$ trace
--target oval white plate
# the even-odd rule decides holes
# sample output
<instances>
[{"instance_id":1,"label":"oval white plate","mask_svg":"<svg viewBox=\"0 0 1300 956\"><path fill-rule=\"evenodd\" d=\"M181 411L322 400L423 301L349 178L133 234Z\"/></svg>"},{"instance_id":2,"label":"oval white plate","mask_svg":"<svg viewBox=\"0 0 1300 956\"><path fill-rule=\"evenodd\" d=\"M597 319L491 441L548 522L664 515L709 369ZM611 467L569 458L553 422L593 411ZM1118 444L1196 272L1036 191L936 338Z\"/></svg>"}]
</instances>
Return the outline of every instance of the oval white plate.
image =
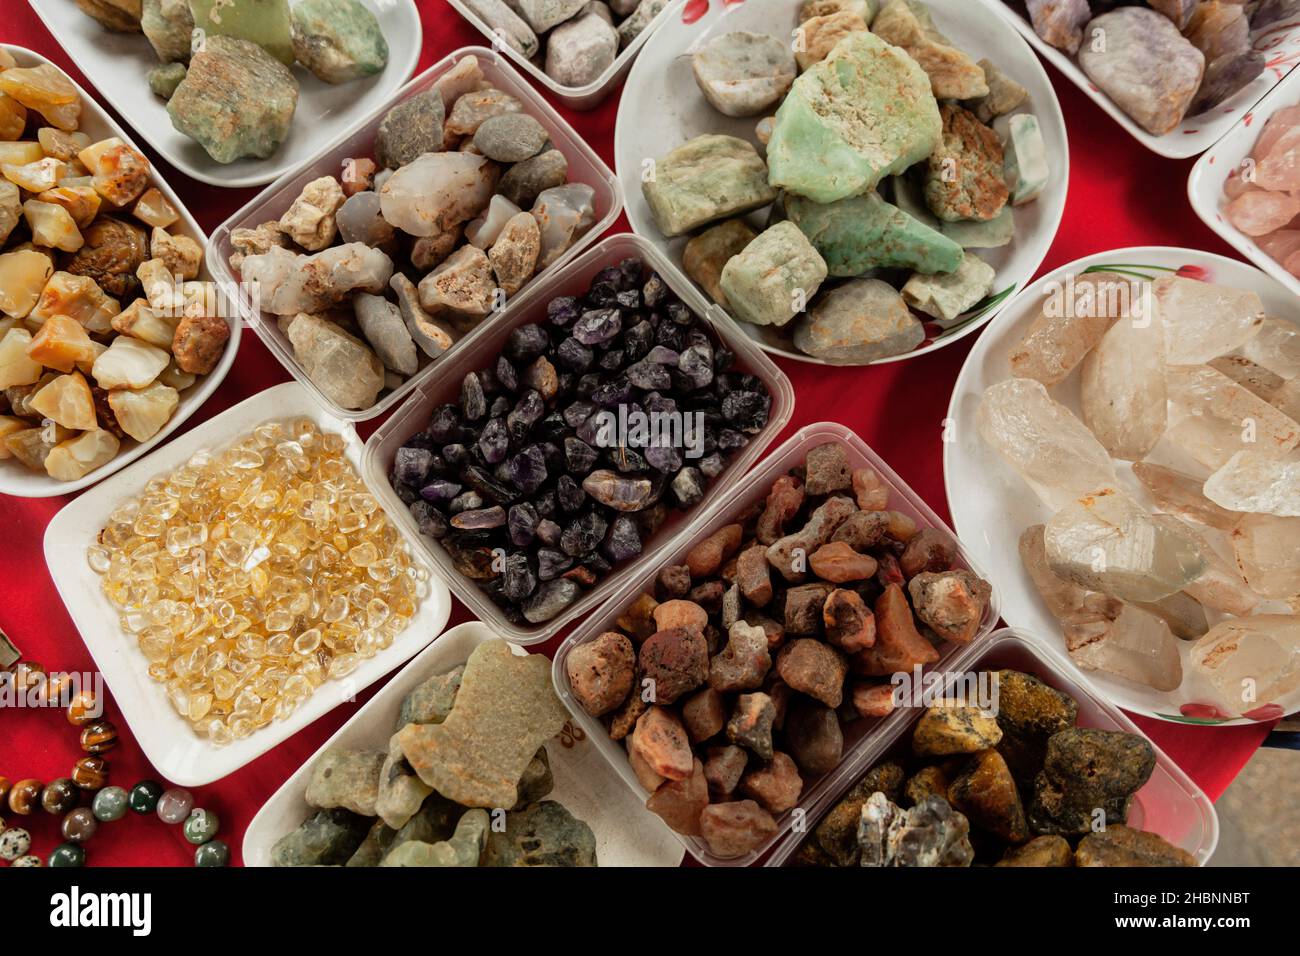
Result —
<instances>
[{"instance_id":1,"label":"oval white plate","mask_svg":"<svg viewBox=\"0 0 1300 956\"><path fill-rule=\"evenodd\" d=\"M978 432L975 416L985 389L1010 377L1009 357L1035 315L1044 285L1095 266L1129 266L1152 277L1169 274L1189 265L1205 271L1198 274L1207 281L1257 292L1271 315L1300 323L1300 305L1293 294L1257 269L1238 261L1194 250L1163 247L1140 247L1112 251L1077 260L1039 279L1012 302L973 347L957 380L948 414L954 437L944 448L945 483L954 526L961 540L987 571L1001 599L1003 619L1011 626L1050 637L1050 651L1069 662L1058 624L1041 601L1019 558L1019 537L1028 526L1050 520L1052 512ZM1130 711L1173 722L1222 725L1252 723L1248 719L1210 720L1180 716L1180 705L1197 701L1187 679L1191 641L1178 641L1184 665L1184 683L1178 690L1166 693L1102 673L1068 665L1107 700ZM1077 373L1052 390L1053 397L1079 414ZM1121 486L1146 501L1146 492L1124 462L1115 461ZM1281 702L1288 713L1300 706L1299 692Z\"/></svg>"},{"instance_id":2,"label":"oval white plate","mask_svg":"<svg viewBox=\"0 0 1300 956\"><path fill-rule=\"evenodd\" d=\"M112 33L78 9L74 0L28 0L52 34L103 97L165 159L183 173L210 185L235 188L265 185L313 158L320 144L344 133L404 84L416 68L422 44L422 25L413 0L361 0L377 17L390 51L387 67L376 76L338 85L325 84L299 65L292 68L301 90L289 135L276 152L268 159L244 158L229 164L216 163L198 143L174 130L164 101L151 92L145 75L160 62L143 34Z\"/></svg>"},{"instance_id":3,"label":"oval white plate","mask_svg":"<svg viewBox=\"0 0 1300 956\"><path fill-rule=\"evenodd\" d=\"M738 136L759 146L753 129L760 118L727 118L709 105L695 82L689 55L697 46L722 33L743 29L788 39L798 25L799 1L767 0L727 4L712 0L702 18L688 22L680 16L663 25L648 43L634 66L619 105L615 142L616 166L625 196L626 209L633 231L651 241L680 267L687 237L664 239L642 194L641 178L644 160L656 159L695 136L710 133ZM997 270L990 301L914 351L870 364L884 364L914 358L945 346L978 330L992 319L1037 270L1052 243L1063 215L1069 176L1069 152L1065 124L1056 95L1040 63L1004 20L984 15L967 0L925 0L941 30L974 59L989 58L1030 91L1030 104L1021 111L1035 113L1043 132L1052 168L1051 182L1036 202L1014 210L1017 238L1001 249L972 250ZM827 364L794 349L788 340L759 327L739 321L738 326L770 353L813 364ZM761 231L768 215L766 208L750 215L750 222Z\"/></svg>"},{"instance_id":4,"label":"oval white plate","mask_svg":"<svg viewBox=\"0 0 1300 956\"><path fill-rule=\"evenodd\" d=\"M356 694L417 653L442 632L450 613L450 591L430 571L421 545L407 539L413 561L430 572L429 588L411 624L384 650L364 662L346 678L326 682L285 720L279 721L221 748L198 736L168 701L165 688L146 674L147 660L119 623L120 613L103 593L100 576L87 565L86 552L115 508L140 492L151 478L172 472L200 450L220 450L267 420L308 417L323 429L344 435L348 458L360 476L363 445L351 424L324 412L302 385L290 382L264 390L192 430L151 457L104 482L63 508L47 526L43 548L50 574L69 613L146 757L165 778L178 786L197 787L218 780L254 760L335 707L355 699Z\"/></svg>"},{"instance_id":5,"label":"oval white plate","mask_svg":"<svg viewBox=\"0 0 1300 956\"><path fill-rule=\"evenodd\" d=\"M76 481L60 482L43 472L34 472L12 458L0 462L0 494L31 498L42 498L70 494L104 479L144 455L163 442L205 402L223 381L232 366L238 350L242 327L238 315L225 316L232 331L223 356L213 371L182 393L176 411L159 432L146 442L139 443L130 438L124 439L118 455L108 463ZM138 150L138 144L82 88L69 78L81 95L83 107L79 128L95 141L115 136ZM195 240L206 250L208 239L184 204L155 168L150 179L180 213L179 232ZM20 66L54 65L44 57L30 50L5 44L3 48L14 57ZM205 261L200 267L200 279L211 279Z\"/></svg>"},{"instance_id":6,"label":"oval white plate","mask_svg":"<svg viewBox=\"0 0 1300 956\"><path fill-rule=\"evenodd\" d=\"M1266 56L1266 70L1255 81L1220 105L1199 116L1187 118L1173 132L1157 137L1136 123L1108 96L1096 87L1071 56L1045 42L1035 33L1032 24L1002 0L976 0L991 7L1001 16L1007 19L1036 50L1143 145L1159 155L1176 159L1193 157L1203 152L1225 135L1244 113L1284 77L1300 60L1300 22L1293 19L1271 25L1252 37L1254 48Z\"/></svg>"},{"instance_id":7,"label":"oval white plate","mask_svg":"<svg viewBox=\"0 0 1300 956\"><path fill-rule=\"evenodd\" d=\"M1279 262L1261 250L1255 239L1243 233L1230 223L1221 211L1225 205L1224 184L1231 172L1239 167L1249 156L1267 121L1273 114L1286 107L1300 105L1300 70L1294 70L1236 124L1226 135L1198 160L1189 177L1188 191L1192 206L1203 221L1226 241L1271 276L1300 296L1300 280L1286 271Z\"/></svg>"},{"instance_id":8,"label":"oval white plate","mask_svg":"<svg viewBox=\"0 0 1300 956\"><path fill-rule=\"evenodd\" d=\"M678 867L685 851L661 819L646 809L625 786L580 726L571 721L546 747L556 786L547 799L556 800L591 828L596 838L599 866ZM306 803L305 794L314 765L328 749L387 750L404 697L429 677L446 672L464 663L477 645L498 636L483 622L474 621L454 627L410 662L378 692L269 798L246 830L242 851L245 866L271 866L271 851L279 839L296 828L316 811ZM529 652L512 644L513 653L523 657Z\"/></svg>"}]
</instances>

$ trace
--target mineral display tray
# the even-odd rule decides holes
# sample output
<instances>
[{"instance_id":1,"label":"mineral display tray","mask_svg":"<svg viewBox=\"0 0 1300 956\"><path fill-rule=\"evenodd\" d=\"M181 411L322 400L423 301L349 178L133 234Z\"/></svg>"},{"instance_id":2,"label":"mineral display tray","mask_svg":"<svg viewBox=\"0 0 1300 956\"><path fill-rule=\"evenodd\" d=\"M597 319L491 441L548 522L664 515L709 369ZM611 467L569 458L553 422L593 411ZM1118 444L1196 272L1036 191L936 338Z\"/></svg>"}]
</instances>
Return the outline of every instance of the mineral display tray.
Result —
<instances>
[{"instance_id":1,"label":"mineral display tray","mask_svg":"<svg viewBox=\"0 0 1300 956\"><path fill-rule=\"evenodd\" d=\"M100 576L87 564L86 553L116 506L139 493L150 479L170 473L200 450L219 450L238 440L264 421L308 417L323 429L345 436L348 459L360 476L362 444L351 424L324 413L302 386L289 382L260 392L168 444L149 459L115 475L62 509L47 526L43 547L49 571L69 613L147 759L164 778L179 786L200 787L226 776L265 753L340 704L352 701L360 692L417 653L440 635L450 614L450 592L431 572L428 591L409 627L389 647L359 665L347 678L327 681L285 720L277 722L220 748L199 736L171 705L164 687L146 674L147 660L119 623L120 613L102 592ZM428 569L422 546L407 539L413 562Z\"/></svg>"},{"instance_id":2,"label":"mineral display tray","mask_svg":"<svg viewBox=\"0 0 1300 956\"><path fill-rule=\"evenodd\" d=\"M1230 173L1241 166L1250 155L1268 119L1275 113L1285 108L1300 105L1300 70L1294 70L1251 110L1241 117L1228 133L1198 160L1189 177L1188 191L1192 206L1203 221L1244 256L1292 291L1296 296L1300 296L1300 279L1287 272L1278 261L1261 249L1255 239L1244 234L1231 223L1223 213L1227 200L1224 194L1224 185Z\"/></svg>"},{"instance_id":3,"label":"mineral display tray","mask_svg":"<svg viewBox=\"0 0 1300 956\"><path fill-rule=\"evenodd\" d=\"M1077 260L1042 277L1011 303L974 346L958 378L948 413L955 439L944 446L945 483L954 526L965 545L990 573L990 579L1001 600L1003 621L1028 633L1030 639L1063 658L1070 676L1091 685L1103 700L1132 712L1171 722L1222 726L1251 724L1250 719L1206 719L1182 714L1182 706L1207 699L1186 676L1190 673L1190 641L1177 641L1185 676L1179 689L1165 693L1109 674L1081 669L1068 659L1060 627L1045 605L1019 559L1019 537L1028 526L1046 522L1053 515L997 451L980 437L975 416L985 389L1010 377L1009 358L1036 314L1046 284L1089 269L1123 270L1126 275L1156 278L1177 273L1260 294L1268 314L1300 324L1300 304L1294 294L1258 270L1242 262L1194 250L1165 247L1141 247L1116 250ZM1151 500L1127 463L1114 459L1121 488L1145 504ZM1078 371L1050 393L1076 415L1080 414ZM1280 701L1285 713L1300 709L1300 692ZM1190 466L1184 461L1156 459L1158 463L1185 471ZM1287 613L1284 604L1269 613Z\"/></svg>"},{"instance_id":4,"label":"mineral display tray","mask_svg":"<svg viewBox=\"0 0 1300 956\"><path fill-rule=\"evenodd\" d=\"M422 45L422 23L413 0L361 0L376 16L389 48L388 66L376 76L337 85L326 84L298 65L292 69L301 90L289 136L269 159L244 158L229 164L218 163L197 143L174 129L163 100L151 93L145 74L159 63L152 47L143 34L112 33L78 9L74 0L28 0L47 28L105 100L166 160L188 176L214 186L237 188L265 185L314 158L322 141L329 141L358 125L409 79L416 67Z\"/></svg>"},{"instance_id":5,"label":"mineral display tray","mask_svg":"<svg viewBox=\"0 0 1300 956\"><path fill-rule=\"evenodd\" d=\"M1084 72L1075 58L1043 41L1035 32L1032 25L1004 0L975 0L1012 24L1037 52L1111 116L1138 141L1157 154L1168 158L1181 159L1197 156L1219 141L1241 117L1300 62L1300 23L1291 18L1265 28L1252 37L1253 47L1266 57L1266 70L1243 90L1203 115L1187 118L1172 132L1159 136L1149 133L1128 116L1108 95L1100 91Z\"/></svg>"},{"instance_id":6,"label":"mineral display tray","mask_svg":"<svg viewBox=\"0 0 1300 956\"><path fill-rule=\"evenodd\" d=\"M181 393L179 404L168 422L148 441L140 443L128 438L123 441L121 450L111 461L76 481L60 482L43 472L29 470L15 459L0 462L0 493L20 497L40 498L67 495L99 482L143 456L168 439L190 416L194 414L221 384L235 361L243 326L238 315L225 316L232 331L222 357L212 372ZM78 89L83 105L79 128L95 141L115 136L139 150L138 143L81 87L68 77ZM181 215L175 230L197 241L206 250L208 239L193 216L172 188L164 180L159 169L155 166L151 173L151 183L159 189ZM57 65L43 56L25 48L6 44L3 48L14 57L20 66ZM212 277L205 262L200 265L199 279L209 281Z\"/></svg>"},{"instance_id":7,"label":"mineral display tray","mask_svg":"<svg viewBox=\"0 0 1300 956\"><path fill-rule=\"evenodd\" d=\"M691 138L708 133L735 136L755 144L763 155L754 130L761 116L737 119L725 116L709 105L694 79L690 54L717 35L739 30L773 35L787 42L798 25L799 0L758 0L741 4L712 3L700 18L697 4L688 4L687 13L664 24L646 45L631 72L619 105L615 138L615 161L632 230L652 243L680 267L687 236L667 240L660 231L643 196L641 183L646 161L658 159ZM1042 65L1005 20L989 15L970 0L925 0L937 24L958 47L977 60L989 57L1009 76L1029 89L1030 101L1020 112L1031 112L1039 119L1052 172L1046 189L1035 202L1015 208L1016 239L1003 248L971 250L997 270L991 293L984 303L942 328L927 320L927 340L914 351L872 362L880 365L914 358L944 347L983 328L1036 273L1056 235L1064 210L1069 178L1069 148L1065 123L1057 97ZM791 359L816 364L825 363L797 350L787 337L765 328L741 322L736 325L766 351ZM767 207L746 218L760 232L767 223Z\"/></svg>"},{"instance_id":8,"label":"mineral display tray","mask_svg":"<svg viewBox=\"0 0 1300 956\"><path fill-rule=\"evenodd\" d=\"M663 822L644 808L618 778L583 729L571 720L561 733L545 744L556 787L546 799L556 800L592 828L595 838L599 866L676 867L685 855L682 846ZM330 749L387 749L404 696L432 675L446 672L464 663L479 644L499 636L487 625L477 620L454 627L410 662L382 688L303 764L268 800L245 831L242 859L247 866L270 866L273 845L315 812L306 802L305 795L314 765ZM512 652L521 656L528 652L515 645Z\"/></svg>"}]
</instances>

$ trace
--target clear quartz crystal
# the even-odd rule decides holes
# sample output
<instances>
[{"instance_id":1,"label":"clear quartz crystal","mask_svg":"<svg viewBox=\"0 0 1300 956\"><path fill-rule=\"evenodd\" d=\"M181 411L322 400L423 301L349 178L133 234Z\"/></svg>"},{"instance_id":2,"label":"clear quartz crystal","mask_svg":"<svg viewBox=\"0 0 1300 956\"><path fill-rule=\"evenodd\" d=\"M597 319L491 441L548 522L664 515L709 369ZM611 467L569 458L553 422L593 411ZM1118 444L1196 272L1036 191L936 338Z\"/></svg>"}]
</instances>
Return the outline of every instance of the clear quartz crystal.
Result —
<instances>
[{"instance_id":1,"label":"clear quartz crystal","mask_svg":"<svg viewBox=\"0 0 1300 956\"><path fill-rule=\"evenodd\" d=\"M1230 353L1243 346L1261 330L1265 317L1263 303L1256 293L1181 277L1165 277L1154 282L1155 294L1165 321L1168 361L1172 364L1196 365Z\"/></svg>"},{"instance_id":2,"label":"clear quartz crystal","mask_svg":"<svg viewBox=\"0 0 1300 956\"><path fill-rule=\"evenodd\" d=\"M1300 378L1300 326L1293 322L1270 317L1265 320L1259 332L1242 347L1239 354L1287 380Z\"/></svg>"},{"instance_id":3,"label":"clear quartz crystal","mask_svg":"<svg viewBox=\"0 0 1300 956\"><path fill-rule=\"evenodd\" d=\"M1145 456L1163 435L1168 423L1167 391L1165 382L1164 339L1163 323L1158 309L1153 308L1150 314L1137 319L1123 318L1115 322L1094 350L1084 359L1081 370L1081 400L1083 420L1110 454L1119 459L1138 460Z\"/></svg>"},{"instance_id":4,"label":"clear quartz crystal","mask_svg":"<svg viewBox=\"0 0 1300 956\"><path fill-rule=\"evenodd\" d=\"M1175 365L1168 368L1166 377L1170 401L1181 410L1184 417L1171 427L1168 438L1210 469L1219 469L1238 451L1251 451L1278 456L1284 455L1300 445L1300 424L1218 370L1204 365Z\"/></svg>"},{"instance_id":5,"label":"clear quartz crystal","mask_svg":"<svg viewBox=\"0 0 1300 956\"><path fill-rule=\"evenodd\" d=\"M1224 508L1207 499L1203 492L1203 481L1185 473L1149 462L1138 462L1133 465L1133 473L1143 484L1160 510L1186 518L1223 531L1231 530L1241 516Z\"/></svg>"},{"instance_id":6,"label":"clear quartz crystal","mask_svg":"<svg viewBox=\"0 0 1300 956\"><path fill-rule=\"evenodd\" d=\"M1206 570L1184 589L1185 593L1207 608L1229 614L1240 616L1252 614L1262 599L1249 586L1233 558L1232 539L1223 531L1199 527L1188 522L1181 522L1183 528L1199 542L1202 556L1206 561ZM1169 516L1164 516L1170 520L1180 520Z\"/></svg>"},{"instance_id":7,"label":"clear quartz crystal","mask_svg":"<svg viewBox=\"0 0 1300 956\"><path fill-rule=\"evenodd\" d=\"M1245 714L1292 694L1300 687L1300 615L1258 615L1225 621L1215 627L1194 645L1191 652L1191 670L1213 694L1215 703L1232 714Z\"/></svg>"},{"instance_id":8,"label":"clear quartz crystal","mask_svg":"<svg viewBox=\"0 0 1300 956\"><path fill-rule=\"evenodd\" d=\"M1204 491L1207 498L1219 505L1234 511L1269 514L1292 517L1300 516L1300 455L1292 454L1284 458L1252 452L1238 452L1205 482Z\"/></svg>"},{"instance_id":9,"label":"clear quartz crystal","mask_svg":"<svg viewBox=\"0 0 1300 956\"><path fill-rule=\"evenodd\" d=\"M1232 532L1233 545L1239 567L1253 590L1264 597L1287 600L1300 594L1300 518L1252 514L1244 515Z\"/></svg>"}]
</instances>

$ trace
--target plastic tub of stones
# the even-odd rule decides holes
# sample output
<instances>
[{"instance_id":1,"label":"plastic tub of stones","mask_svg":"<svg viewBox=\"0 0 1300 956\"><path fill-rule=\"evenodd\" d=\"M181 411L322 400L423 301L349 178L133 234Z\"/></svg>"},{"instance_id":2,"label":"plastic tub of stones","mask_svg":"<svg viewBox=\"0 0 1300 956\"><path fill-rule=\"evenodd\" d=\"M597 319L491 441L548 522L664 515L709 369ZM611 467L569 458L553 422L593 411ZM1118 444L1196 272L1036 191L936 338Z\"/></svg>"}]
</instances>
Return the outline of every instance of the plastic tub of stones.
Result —
<instances>
[{"instance_id":1,"label":"plastic tub of stones","mask_svg":"<svg viewBox=\"0 0 1300 956\"><path fill-rule=\"evenodd\" d=\"M1078 703L1077 727L1133 734L1149 742L1156 760L1149 779L1134 793L1126 824L1129 828L1153 833L1191 856L1198 865L1205 865L1214 852L1220 832L1214 806L1197 785L1120 710L1097 696L1088 683L1075 678L1054 653L1024 632L1007 627L992 634L981 646L969 648L947 665L948 674L958 677L1006 669L1029 674ZM870 769L892 758L906 761L910 755L910 733L925 711L925 705L899 710L889 724L870 744L838 770L814 807L809 807L802 832L788 834L765 862L767 866L801 865L796 854L825 817Z\"/></svg>"},{"instance_id":2,"label":"plastic tub of stones","mask_svg":"<svg viewBox=\"0 0 1300 956\"><path fill-rule=\"evenodd\" d=\"M684 512L676 511L645 541L638 557L617 567L553 618L536 624L513 623L475 582L458 571L451 553L438 541L422 534L408 504L403 502L389 482L397 453L410 439L426 429L436 408L459 400L463 378L470 373L493 367L514 329L547 320L548 303L559 296L582 296L601 272L630 258L640 258L711 332L714 342L735 354L734 370L755 376L771 398L766 424L728 460L725 467L705 488L706 501L734 488L789 421L794 405L794 390L784 373L698 293L678 271L646 241L629 234L611 236L522 293L501 320L479 330L437 370L439 374L420 384L411 398L372 435L367 444L363 467L389 514L424 545L425 551L448 586L477 616L510 641L527 646L547 641L570 623L607 600L629 580L654 572L662 553L677 546L679 535L690 534L703 504Z\"/></svg>"},{"instance_id":3,"label":"plastic tub of stones","mask_svg":"<svg viewBox=\"0 0 1300 956\"><path fill-rule=\"evenodd\" d=\"M631 693L617 709L599 718L591 715L580 702L571 679L569 662L578 649L612 631L627 630L622 622L632 623L645 594L669 596L655 590L661 569L685 564L693 549L734 522L741 522L763 507L776 480L804 466L812 449L833 444L843 448L848 465L855 472L870 469L879 479L875 493L884 496L885 507L911 524L911 532L942 536L948 550L945 566L959 573L968 572L982 580L985 576L971 559L967 550L938 516L852 431L836 423L818 423L800 430L764 459L762 465L746 476L743 482L729 493L718 497L716 503L648 567L642 569L621 584L607 602L564 642L554 657L554 680L557 691L587 735L594 740L628 786L644 801L652 792L640 780L625 747L629 740L615 741L605 720L612 715L615 723L624 720L626 729L639 706L628 707L636 694L646 694L646 682L658 688L659 678L651 678L640 686L633 683ZM793 699L806 710L832 720L843 740L836 758L834 748L829 749L831 756L818 758L827 768L818 772L805 772L780 751L789 744L784 737L772 764L764 764L761 759L751 757L746 771L776 767L778 760L803 779L795 802L767 819L776 819L769 835L737 855L719 855L701 836L676 834L692 856L705 865L730 867L750 865L760 860L793 828L799 825L839 785L842 767L859 765L861 755L874 748L879 737L900 719L900 713L887 706L878 711L882 716L861 716L852 703L856 696L844 691L839 704L852 714L846 717L823 698L817 700L790 692L785 701ZM998 600L989 588L983 588L983 606L972 603L965 606L971 616L963 621L964 643L920 636L915 626L910 602L904 597L908 631L925 650L929 663L916 667L926 674L949 667L954 660L982 644L996 626L1000 615ZM761 687L769 689L781 656L776 648L791 645L787 634L776 639L781 642L774 647L770 622L763 621L761 614L751 620L767 634L772 665ZM700 739L692 737L694 755L698 758L704 753L703 744L727 745L730 735L719 732ZM713 654L708 683L695 685L707 692L713 683L712 667L738 647L733 626L726 653ZM733 778L730 791L720 803L746 799L747 783L741 782L738 789ZM888 683L873 684L871 697L880 702L879 691L888 700L890 687ZM896 574L895 581L903 580L896 561L888 571L884 566L890 559L882 558L881 575ZM873 621L883 618L883 599L876 603L876 616L871 622L872 636L879 631ZM830 643L802 640L798 642L829 649ZM807 557L807 564L816 570L816 551ZM866 580L855 583L870 587L877 580L874 574ZM647 630L669 626L657 618ZM864 681L856 675L849 678L851 688ZM882 679L892 667L873 669ZM836 491L828 500L837 495L853 496L855 491ZM599 661L588 661L574 667L590 665L600 670ZM779 580L776 571L768 570L773 583ZM741 553L752 544L745 535L747 543L740 545ZM728 636L724 634L717 639L719 649ZM647 647L650 638L640 637L642 647ZM685 601L659 603L660 609L670 603L682 605ZM852 589L855 584L843 584L844 589ZM814 511L809 523L818 521ZM833 690L840 691L844 685L836 684ZM709 793L711 803L717 794ZM887 590L898 591L897 584ZM850 647L846 641L839 646Z\"/></svg>"},{"instance_id":4,"label":"plastic tub of stones","mask_svg":"<svg viewBox=\"0 0 1300 956\"><path fill-rule=\"evenodd\" d=\"M638 53L656 29L672 17L686 14L687 0L615 0L608 6L618 18L608 31L596 23L582 23L589 16L602 16L586 10L586 0L528 0L523 4L494 0L448 0L449 4L493 42L493 49L498 49L566 107L583 112L597 107L625 79ZM547 46L557 30L568 35L568 44L575 60L599 50L595 63L558 64L554 78L547 69ZM521 12L532 10L544 26L542 38ZM634 36L628 43L623 40L625 33Z\"/></svg>"},{"instance_id":5,"label":"plastic tub of stones","mask_svg":"<svg viewBox=\"0 0 1300 956\"><path fill-rule=\"evenodd\" d=\"M323 176L347 181L359 168L351 160L375 157L375 144L382 121L392 108L434 88L454 71L470 69L468 61L474 57L486 83L521 102L525 113L540 122L550 144L567 159L567 184L583 184L591 189L592 220L589 228L574 237L572 244L522 287L526 290L538 277L558 271L610 227L622 210L622 195L615 176L583 139L501 55L483 48L469 47L456 51L422 73L346 133L323 148L314 160L279 179L217 229L208 248L207 263L228 301L236 303L239 312L285 368L314 395L323 406L339 417L357 422L378 417L398 405L456 351L469 332L437 316L435 335L450 335L454 343L435 358L422 348L414 349L419 369L399 383L386 381L373 404L361 408L344 406L326 394L306 373L278 319L290 318L257 309L250 285L231 264L231 256L239 252L232 240L235 230L254 230L266 223L280 220L303 194L304 187ZM490 312L472 327L477 330L492 324L512 308L514 300L496 289ZM341 300L341 307L351 313L350 294ZM410 278L417 284L421 276L412 270ZM391 291L386 282L381 294ZM409 238L398 235L398 243Z\"/></svg>"},{"instance_id":6,"label":"plastic tub of stones","mask_svg":"<svg viewBox=\"0 0 1300 956\"><path fill-rule=\"evenodd\" d=\"M202 786L224 777L256 759L336 707L354 701L357 694L412 657L441 634L450 613L450 594L427 567L421 546L407 538L412 564L424 576L424 595L408 625L386 648L363 660L345 676L328 679L288 715L223 746L199 734L169 699L168 687L149 676L150 660L122 623L126 615L104 594L104 577L89 564L87 549L100 543L100 532L118 508L142 492L152 480L170 475L200 453L222 451L264 422L306 418L322 432L343 436L346 457L363 483L362 444L351 423L325 412L304 387L292 382L266 389L184 434L144 460L104 481L62 509L48 525L44 539L45 558L56 588L148 761L166 779L179 786ZM399 536L409 534L399 525Z\"/></svg>"}]
</instances>

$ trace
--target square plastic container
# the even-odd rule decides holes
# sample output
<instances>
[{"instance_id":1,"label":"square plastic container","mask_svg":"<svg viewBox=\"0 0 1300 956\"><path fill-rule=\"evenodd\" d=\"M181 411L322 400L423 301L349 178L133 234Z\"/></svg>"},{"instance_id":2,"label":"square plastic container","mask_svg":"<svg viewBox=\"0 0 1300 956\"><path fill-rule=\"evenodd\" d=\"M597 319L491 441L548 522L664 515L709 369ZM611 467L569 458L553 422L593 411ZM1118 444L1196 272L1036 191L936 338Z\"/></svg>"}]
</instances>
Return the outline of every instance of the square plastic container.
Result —
<instances>
[{"instance_id":1,"label":"square plastic container","mask_svg":"<svg viewBox=\"0 0 1300 956\"><path fill-rule=\"evenodd\" d=\"M1118 709L1098 697L1086 683L1073 679L1058 657L1041 646L1042 641L1015 629L1008 628L997 631L978 647L971 647L951 662L950 670L959 673L1012 669L1031 674L1078 702L1078 727L1120 731L1148 738ZM1149 781L1135 796L1127 825L1154 832L1193 855L1203 866L1213 853L1218 841L1218 820L1212 803L1171 758L1152 743L1157 763ZM886 730L850 762L834 773L834 779L805 819L804 833L790 833L765 862L765 866L785 866L819 821L870 768L907 748L906 736L925 711L920 708L895 711Z\"/></svg>"},{"instance_id":2,"label":"square plastic container","mask_svg":"<svg viewBox=\"0 0 1300 956\"><path fill-rule=\"evenodd\" d=\"M618 84L626 77L637 55L653 33L670 17L678 14L687 0L671 0L630 45L621 50L610 66L591 83L576 87L562 85L547 75L542 67L500 40L495 32L462 0L448 0L449 4L493 42L493 49L498 49L533 78L536 83L548 91L566 107L580 111L592 110L606 99ZM544 45L540 55L545 55Z\"/></svg>"},{"instance_id":3,"label":"square plastic container","mask_svg":"<svg viewBox=\"0 0 1300 956\"><path fill-rule=\"evenodd\" d=\"M406 505L401 502L387 480L397 451L408 438L425 428L436 406L457 401L463 376L494 363L512 329L545 320L547 302L558 296L584 294L596 273L629 257L641 257L688 307L711 326L714 336L736 355L736 367L759 377L771 393L770 419L709 486L707 496L713 499L734 487L788 422L794 407L794 391L786 375L715 306L706 301L693 285L647 241L627 233L610 237L522 293L500 321L474 331L459 352L440 364L437 376L421 384L413 397L375 432L367 442L363 463L366 479L390 515L424 545L438 571L451 589L477 616L510 641L524 645L543 643L572 621L611 598L628 580L657 572L660 554L676 545L680 534L693 533L692 526L708 506L699 506L692 512L673 512L637 559L615 570L555 619L531 628L510 623L499 608L473 582L456 571L442 544L422 538Z\"/></svg>"},{"instance_id":4,"label":"square plastic container","mask_svg":"<svg viewBox=\"0 0 1300 956\"><path fill-rule=\"evenodd\" d=\"M88 566L86 552L113 511L127 499L140 493L149 480L177 469L199 451L223 449L265 421L297 417L311 418L323 430L343 435L348 459L364 481L361 443L352 425L323 411L306 390L296 383L285 383L260 392L186 433L144 460L106 480L63 508L48 525L44 540L44 554L53 581L71 617L148 760L164 778L179 786L201 786L222 778L259 757L340 704L352 701L361 691L416 654L441 634L450 614L450 595L434 575L411 624L385 649L363 662L347 677L327 681L290 715L222 748L199 736L171 705L164 687L146 674L148 661L119 623L120 612L108 599L101 588L101 576ZM420 545L408 540L414 564L427 567Z\"/></svg>"},{"instance_id":5,"label":"square plastic container","mask_svg":"<svg viewBox=\"0 0 1300 956\"><path fill-rule=\"evenodd\" d=\"M355 126L321 150L316 159L277 180L216 230L208 247L207 264L223 293L286 369L330 412L340 418L358 422L375 418L397 405L457 352L468 335L437 359L421 358L427 363L401 386L381 396L374 406L362 410L344 409L326 397L306 375L294 355L292 345L278 326L276 317L253 309L229 263L232 252L231 233L238 228L251 228L281 218L309 182L325 175L339 176L347 159L374 155L374 144L380 122L393 106L427 90L466 56L475 56L487 82L523 102L526 111L545 127L552 143L568 160L568 181L592 186L595 223L554 263L531 280L523 292L543 277L553 274L610 228L623 208L622 192L614 174L563 118L499 55L484 48L468 47L456 51L418 76ZM473 332L481 331L511 311L522 292L480 322Z\"/></svg>"},{"instance_id":6,"label":"square plastic container","mask_svg":"<svg viewBox=\"0 0 1300 956\"><path fill-rule=\"evenodd\" d=\"M945 523L854 432L836 423L817 423L795 433L727 495L718 495L716 503L673 543L672 550L625 582L601 609L561 645L554 658L553 683L562 700L627 783L643 800L650 795L635 777L622 744L611 740L602 721L588 714L573 696L565 662L574 648L615 627L615 622L643 592L652 591L660 567L681 564L694 545L765 499L775 480L804 462L810 449L833 440L846 445L851 468L871 467L890 488L890 509L909 515L920 528L936 528L950 535L959 547L957 564L987 579ZM778 830L771 840L746 856L734 858L716 857L701 838L677 835L692 855L707 866L747 866L757 861L834 788L843 770L838 768L819 778L806 779L799 804L778 818ZM842 727L845 741L840 768L859 764L862 752L874 746L881 733L898 719L898 712L885 718L862 718ZM969 645L947 643L940 648L940 659L925 670L942 669L992 632L1000 618L996 592L991 597L977 633Z\"/></svg>"}]
</instances>

